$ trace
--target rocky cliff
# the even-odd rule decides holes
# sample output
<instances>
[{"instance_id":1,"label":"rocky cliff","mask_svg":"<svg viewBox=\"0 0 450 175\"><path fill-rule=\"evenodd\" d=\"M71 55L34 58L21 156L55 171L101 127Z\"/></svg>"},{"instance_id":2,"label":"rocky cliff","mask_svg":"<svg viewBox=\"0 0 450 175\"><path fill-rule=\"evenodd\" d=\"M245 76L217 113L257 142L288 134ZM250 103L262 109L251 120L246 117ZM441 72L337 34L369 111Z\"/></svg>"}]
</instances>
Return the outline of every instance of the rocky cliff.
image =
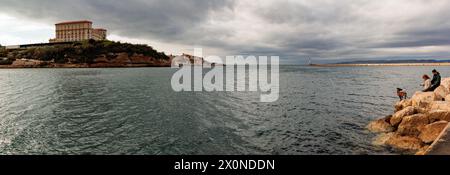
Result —
<instances>
[{"instance_id":1,"label":"rocky cliff","mask_svg":"<svg viewBox=\"0 0 450 175\"><path fill-rule=\"evenodd\" d=\"M426 154L429 150L431 145L435 142L440 134L449 126L450 118L450 77L442 80L441 86L433 92L416 92L412 98L401 101L395 104L395 113L372 122L366 127L373 132L379 134L373 143L391 147L403 153L422 155Z\"/></svg>"}]
</instances>

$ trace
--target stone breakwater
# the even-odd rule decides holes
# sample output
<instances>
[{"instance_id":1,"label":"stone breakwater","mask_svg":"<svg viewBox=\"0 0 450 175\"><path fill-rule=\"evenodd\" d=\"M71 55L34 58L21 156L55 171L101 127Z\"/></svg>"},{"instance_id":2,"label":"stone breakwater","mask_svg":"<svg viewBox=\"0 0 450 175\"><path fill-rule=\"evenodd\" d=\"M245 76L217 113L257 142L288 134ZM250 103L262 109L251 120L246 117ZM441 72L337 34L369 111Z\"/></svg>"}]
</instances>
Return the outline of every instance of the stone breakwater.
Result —
<instances>
[{"instance_id":1,"label":"stone breakwater","mask_svg":"<svg viewBox=\"0 0 450 175\"><path fill-rule=\"evenodd\" d=\"M416 92L411 99L406 99L395 104L395 113L370 123L367 127L370 131L379 134L374 140L374 144L388 146L397 150L403 153L410 154L423 155L427 154L443 131L444 131L449 127L450 117L450 78L446 78L442 80L441 86L437 88L434 92Z\"/></svg>"}]
</instances>

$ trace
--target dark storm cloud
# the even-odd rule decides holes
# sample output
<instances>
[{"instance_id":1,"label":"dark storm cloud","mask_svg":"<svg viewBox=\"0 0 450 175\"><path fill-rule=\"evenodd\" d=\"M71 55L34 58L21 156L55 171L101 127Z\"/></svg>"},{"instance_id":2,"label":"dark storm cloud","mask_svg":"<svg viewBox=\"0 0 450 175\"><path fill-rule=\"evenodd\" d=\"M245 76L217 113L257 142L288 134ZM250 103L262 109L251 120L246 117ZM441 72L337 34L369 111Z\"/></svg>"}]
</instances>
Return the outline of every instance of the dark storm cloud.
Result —
<instances>
[{"instance_id":1,"label":"dark storm cloud","mask_svg":"<svg viewBox=\"0 0 450 175\"><path fill-rule=\"evenodd\" d=\"M405 31L398 33L396 37L392 38L390 41L382 43L377 44L373 47L378 48L392 48L411 47L434 46L446 46L450 45L450 28L445 27L443 28L434 28L430 27L429 29L422 29L410 31ZM437 27L443 27L441 26L434 26Z\"/></svg>"},{"instance_id":2,"label":"dark storm cloud","mask_svg":"<svg viewBox=\"0 0 450 175\"><path fill-rule=\"evenodd\" d=\"M30 0L26 1L8 0L1 0L0 10L14 15L50 23L67 20L88 19L95 21L96 25L107 28L115 34L125 37L159 41L187 45L198 45L222 50L227 54L279 55L287 59L304 59L310 57L328 59L341 59L381 57L432 57L450 55L444 48L450 48L450 1L444 0L429 1L425 0L381 0L377 1L369 0L342 0L338 1L320 0L263 0L259 1L245 0L92 0ZM415 52L414 49L427 46L436 46L435 50Z\"/></svg>"},{"instance_id":3,"label":"dark storm cloud","mask_svg":"<svg viewBox=\"0 0 450 175\"><path fill-rule=\"evenodd\" d=\"M423 0L401 1L378 1L380 2L362 0L322 1L297 3L297 1L281 0L272 2L265 6L259 6L253 11L263 20L273 25L284 25L287 31L293 28L298 28L293 32L281 32L275 35L280 44L284 49L286 53L297 51L305 55L338 59L343 58L359 58L383 56L388 57L394 57L397 55L381 55L382 53L375 51L382 48L391 49L411 48L431 46L450 46L450 25L449 18L450 2L437 0L432 2ZM432 57L436 55L441 56L445 55L450 56L449 51L437 51L428 55L407 53L403 56L428 56Z\"/></svg>"},{"instance_id":4,"label":"dark storm cloud","mask_svg":"<svg viewBox=\"0 0 450 175\"><path fill-rule=\"evenodd\" d=\"M220 10L226 8L231 8L234 3L230 0L134 0L39 0L30 0L26 1L8 0L1 0L2 3L1 10L18 15L41 20L54 21L89 19L94 20L97 26L104 26L113 30L113 32L130 37L146 38L147 37L155 37L168 40L173 39L191 39L191 38L183 36L186 32L208 19L208 15L211 11Z\"/></svg>"}]
</instances>

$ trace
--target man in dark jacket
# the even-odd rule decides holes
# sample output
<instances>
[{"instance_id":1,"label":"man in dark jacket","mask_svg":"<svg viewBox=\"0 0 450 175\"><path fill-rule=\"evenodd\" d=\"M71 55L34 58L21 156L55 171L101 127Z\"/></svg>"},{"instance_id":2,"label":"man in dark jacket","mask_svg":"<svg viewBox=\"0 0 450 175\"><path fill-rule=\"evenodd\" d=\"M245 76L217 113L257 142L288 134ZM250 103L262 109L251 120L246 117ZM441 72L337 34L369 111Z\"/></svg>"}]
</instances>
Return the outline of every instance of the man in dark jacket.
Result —
<instances>
[{"instance_id":1,"label":"man in dark jacket","mask_svg":"<svg viewBox=\"0 0 450 175\"><path fill-rule=\"evenodd\" d=\"M431 92L438 88L441 84L441 78L440 73L436 70L434 70L432 71L433 75L433 79L431 81L431 87L424 91L427 92Z\"/></svg>"}]
</instances>

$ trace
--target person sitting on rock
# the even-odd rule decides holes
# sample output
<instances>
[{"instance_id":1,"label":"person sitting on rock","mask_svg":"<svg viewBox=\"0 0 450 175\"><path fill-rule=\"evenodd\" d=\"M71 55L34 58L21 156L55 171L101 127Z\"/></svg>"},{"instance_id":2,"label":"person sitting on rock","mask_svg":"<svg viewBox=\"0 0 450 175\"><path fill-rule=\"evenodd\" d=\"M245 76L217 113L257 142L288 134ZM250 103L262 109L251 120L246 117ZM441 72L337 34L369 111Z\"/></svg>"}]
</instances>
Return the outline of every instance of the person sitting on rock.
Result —
<instances>
[{"instance_id":1,"label":"person sitting on rock","mask_svg":"<svg viewBox=\"0 0 450 175\"><path fill-rule=\"evenodd\" d=\"M404 90L400 88L397 88L397 94L400 99L401 102L402 100L407 99L407 92Z\"/></svg>"},{"instance_id":2,"label":"person sitting on rock","mask_svg":"<svg viewBox=\"0 0 450 175\"><path fill-rule=\"evenodd\" d=\"M424 76L422 77L424 81L425 82L422 84L420 85L424 87L423 90L424 91L428 90L431 86L431 80L429 76L425 74L426 75L422 75Z\"/></svg>"},{"instance_id":3,"label":"person sitting on rock","mask_svg":"<svg viewBox=\"0 0 450 175\"><path fill-rule=\"evenodd\" d=\"M431 81L431 87L427 88L429 89L424 90L424 92L432 92L436 89L441 85L441 78L440 73L436 70L434 70L432 71L433 75L433 79Z\"/></svg>"}]
</instances>

